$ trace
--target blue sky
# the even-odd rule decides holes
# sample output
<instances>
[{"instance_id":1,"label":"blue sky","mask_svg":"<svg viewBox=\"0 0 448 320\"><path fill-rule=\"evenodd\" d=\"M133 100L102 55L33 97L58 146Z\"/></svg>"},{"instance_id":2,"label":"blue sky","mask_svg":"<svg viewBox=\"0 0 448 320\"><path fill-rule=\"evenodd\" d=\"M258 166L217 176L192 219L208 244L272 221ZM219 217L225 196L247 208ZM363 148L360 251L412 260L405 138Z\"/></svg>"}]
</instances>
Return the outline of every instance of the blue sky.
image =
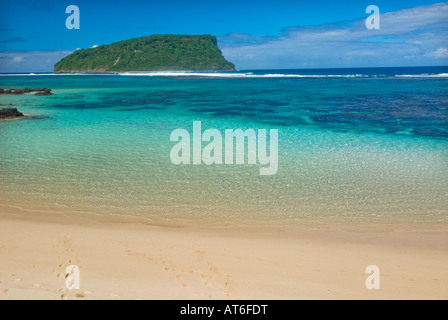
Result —
<instances>
[{"instance_id":1,"label":"blue sky","mask_svg":"<svg viewBox=\"0 0 448 320\"><path fill-rule=\"evenodd\" d=\"M163 1L66 0L51 1L9 0L0 2L0 72L40 72L51 71L54 64L62 57L77 49L112 43L121 40L154 34L212 34L218 37L219 45L225 56L240 69L358 67L395 66L448 65L448 2L424 0L360 0L330 1L325 0L305 1L230 0L224 1L217 0ZM66 17L65 8L71 4L78 5L81 13L81 30L68 30L65 26ZM376 4L381 10L381 30L368 30L364 23L368 15L365 11L370 4Z\"/></svg>"}]
</instances>

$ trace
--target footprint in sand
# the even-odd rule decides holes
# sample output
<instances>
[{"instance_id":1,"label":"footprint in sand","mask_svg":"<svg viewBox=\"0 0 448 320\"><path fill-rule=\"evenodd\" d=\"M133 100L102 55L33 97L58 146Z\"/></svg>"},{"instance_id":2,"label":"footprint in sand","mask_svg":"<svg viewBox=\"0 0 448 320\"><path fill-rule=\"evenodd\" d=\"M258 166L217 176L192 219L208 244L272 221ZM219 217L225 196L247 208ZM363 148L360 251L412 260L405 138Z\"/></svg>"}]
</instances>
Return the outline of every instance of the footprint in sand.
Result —
<instances>
[{"instance_id":1,"label":"footprint in sand","mask_svg":"<svg viewBox=\"0 0 448 320\"><path fill-rule=\"evenodd\" d=\"M216 265L206 259L206 252L201 250L196 250L195 253L197 258L199 262L206 264L208 270L200 275L204 281L206 286L215 288L222 292L230 299L232 298L231 279L230 275L222 273L218 269Z\"/></svg>"},{"instance_id":2,"label":"footprint in sand","mask_svg":"<svg viewBox=\"0 0 448 320\"><path fill-rule=\"evenodd\" d=\"M39 288L43 288L43 285L41 284L33 284L33 288L37 288L35 289Z\"/></svg>"},{"instance_id":3,"label":"footprint in sand","mask_svg":"<svg viewBox=\"0 0 448 320\"><path fill-rule=\"evenodd\" d=\"M93 292L91 291L82 291L84 292L74 294L73 297L78 299L82 299L88 296L93 295ZM61 299L64 300L68 300L69 298L67 293L62 293L61 295ZM61 293L61 290L60 291Z\"/></svg>"}]
</instances>

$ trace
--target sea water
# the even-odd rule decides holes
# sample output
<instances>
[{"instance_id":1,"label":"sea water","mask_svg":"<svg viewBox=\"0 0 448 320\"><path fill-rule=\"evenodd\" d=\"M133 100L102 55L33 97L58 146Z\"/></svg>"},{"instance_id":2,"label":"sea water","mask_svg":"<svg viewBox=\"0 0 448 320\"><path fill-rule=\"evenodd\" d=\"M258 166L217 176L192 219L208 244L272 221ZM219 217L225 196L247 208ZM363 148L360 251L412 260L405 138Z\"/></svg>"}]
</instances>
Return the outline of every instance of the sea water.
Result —
<instances>
[{"instance_id":1,"label":"sea water","mask_svg":"<svg viewBox=\"0 0 448 320\"><path fill-rule=\"evenodd\" d=\"M7 205L67 212L132 215L143 217L154 223L237 225L264 225L331 226L337 225L448 226L448 67L430 68L402 68L246 71L218 73L129 73L100 75L0 75L0 88L46 87L53 89L54 96L14 95L0 96L1 108L12 104L22 112L46 119L0 121L0 202ZM192 130L194 121L201 121L203 130L214 129L224 132L228 129L278 130L278 172L271 176L259 176L260 165L174 165L170 159L170 152L175 143L169 140L171 133L178 128Z\"/></svg>"}]
</instances>

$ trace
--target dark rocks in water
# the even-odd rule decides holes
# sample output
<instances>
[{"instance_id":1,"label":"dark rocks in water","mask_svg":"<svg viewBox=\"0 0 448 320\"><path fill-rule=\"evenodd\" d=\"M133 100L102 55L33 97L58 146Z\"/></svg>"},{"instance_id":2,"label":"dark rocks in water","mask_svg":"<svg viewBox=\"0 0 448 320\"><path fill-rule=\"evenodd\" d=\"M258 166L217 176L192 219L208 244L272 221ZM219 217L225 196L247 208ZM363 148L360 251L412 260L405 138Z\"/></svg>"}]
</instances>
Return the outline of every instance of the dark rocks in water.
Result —
<instances>
[{"instance_id":1,"label":"dark rocks in water","mask_svg":"<svg viewBox=\"0 0 448 320\"><path fill-rule=\"evenodd\" d=\"M31 89L33 88L15 89L6 89L0 88L0 95L18 95L27 94L35 92L37 92L35 95L41 96L45 96L52 95L51 90L52 92L52 89L44 88L37 88Z\"/></svg>"},{"instance_id":2,"label":"dark rocks in water","mask_svg":"<svg viewBox=\"0 0 448 320\"><path fill-rule=\"evenodd\" d=\"M5 108L0 110L0 119L17 118L24 117L24 115L15 108Z\"/></svg>"},{"instance_id":3,"label":"dark rocks in water","mask_svg":"<svg viewBox=\"0 0 448 320\"><path fill-rule=\"evenodd\" d=\"M25 115L20 112L15 108L3 108L5 109L0 109L0 120L17 119L31 120L44 119L49 118L46 116L37 116Z\"/></svg>"},{"instance_id":4,"label":"dark rocks in water","mask_svg":"<svg viewBox=\"0 0 448 320\"><path fill-rule=\"evenodd\" d=\"M31 92L31 89L27 88L23 89L0 89L0 94L7 95L19 95Z\"/></svg>"},{"instance_id":5,"label":"dark rocks in water","mask_svg":"<svg viewBox=\"0 0 448 320\"><path fill-rule=\"evenodd\" d=\"M42 89L44 90L37 92L39 93L34 94L37 96L43 96L54 95L50 92L53 90L49 89Z\"/></svg>"}]
</instances>

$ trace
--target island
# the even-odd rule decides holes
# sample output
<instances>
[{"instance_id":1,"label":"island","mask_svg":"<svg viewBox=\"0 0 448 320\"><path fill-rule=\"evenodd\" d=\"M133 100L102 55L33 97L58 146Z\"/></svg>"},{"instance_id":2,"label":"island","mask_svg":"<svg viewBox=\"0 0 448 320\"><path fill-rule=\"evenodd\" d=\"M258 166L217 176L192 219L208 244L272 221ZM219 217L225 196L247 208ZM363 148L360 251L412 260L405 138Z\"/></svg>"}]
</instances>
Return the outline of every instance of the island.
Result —
<instances>
[{"instance_id":1,"label":"island","mask_svg":"<svg viewBox=\"0 0 448 320\"><path fill-rule=\"evenodd\" d=\"M177 71L235 71L234 64L226 60L217 45L217 40L215 36L209 35L153 35L134 39L121 41L108 45L98 46L93 48L78 50L59 61L54 68L54 73L99 73L132 72Z\"/></svg>"}]
</instances>

